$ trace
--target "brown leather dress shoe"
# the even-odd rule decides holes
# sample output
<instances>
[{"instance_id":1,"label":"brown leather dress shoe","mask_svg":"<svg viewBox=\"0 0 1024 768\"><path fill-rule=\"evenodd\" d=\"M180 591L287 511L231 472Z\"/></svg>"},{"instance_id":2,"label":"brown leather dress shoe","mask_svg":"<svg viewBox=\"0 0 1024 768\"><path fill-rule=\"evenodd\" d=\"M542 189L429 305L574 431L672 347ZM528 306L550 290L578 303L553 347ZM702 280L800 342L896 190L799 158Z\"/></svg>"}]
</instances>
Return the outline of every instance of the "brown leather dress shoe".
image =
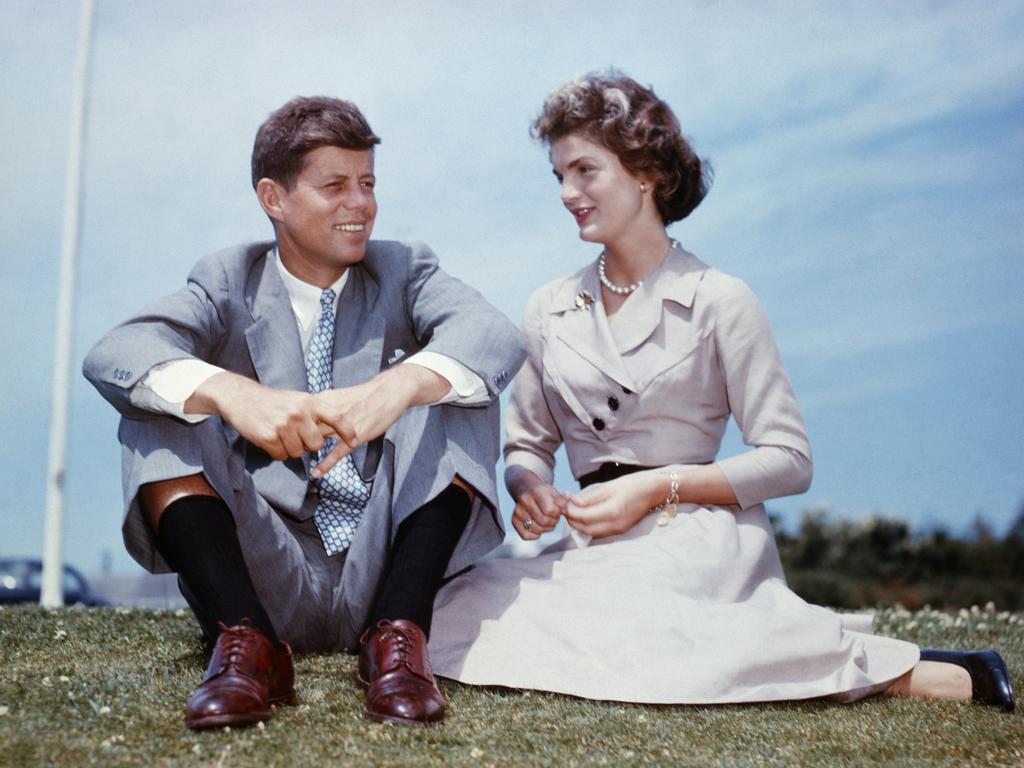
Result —
<instances>
[{"instance_id":1,"label":"brown leather dress shoe","mask_svg":"<svg viewBox=\"0 0 1024 768\"><path fill-rule=\"evenodd\" d=\"M373 721L400 724L423 725L444 719L445 703L431 670L427 653L427 641L423 632L415 623L405 620L382 620L374 627L368 628L361 638L358 681L367 691L367 702L363 710L364 714Z\"/></svg>"},{"instance_id":2,"label":"brown leather dress shoe","mask_svg":"<svg viewBox=\"0 0 1024 768\"><path fill-rule=\"evenodd\" d=\"M240 624L229 628L220 623L221 633L217 640L204 678L187 702L185 718L187 727L194 729L246 725L272 718L271 704L292 703L295 697L292 652L288 644L280 641L275 645L261 632L249 626L247 619Z\"/></svg>"}]
</instances>

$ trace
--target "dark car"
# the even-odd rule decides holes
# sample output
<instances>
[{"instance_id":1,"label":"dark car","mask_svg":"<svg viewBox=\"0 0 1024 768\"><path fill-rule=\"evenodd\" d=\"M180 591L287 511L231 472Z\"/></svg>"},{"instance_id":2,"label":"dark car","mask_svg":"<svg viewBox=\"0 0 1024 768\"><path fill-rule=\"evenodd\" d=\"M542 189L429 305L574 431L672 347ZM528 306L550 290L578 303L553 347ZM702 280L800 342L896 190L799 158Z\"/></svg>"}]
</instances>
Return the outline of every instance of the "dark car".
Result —
<instances>
[{"instance_id":1,"label":"dark car","mask_svg":"<svg viewBox=\"0 0 1024 768\"><path fill-rule=\"evenodd\" d=\"M42 564L41 560L23 559L0 559L0 603L39 602L42 582ZM87 606L107 606L108 602L94 595L90 592L86 581L79 571L66 564L63 569L62 587L65 605L81 604Z\"/></svg>"}]
</instances>

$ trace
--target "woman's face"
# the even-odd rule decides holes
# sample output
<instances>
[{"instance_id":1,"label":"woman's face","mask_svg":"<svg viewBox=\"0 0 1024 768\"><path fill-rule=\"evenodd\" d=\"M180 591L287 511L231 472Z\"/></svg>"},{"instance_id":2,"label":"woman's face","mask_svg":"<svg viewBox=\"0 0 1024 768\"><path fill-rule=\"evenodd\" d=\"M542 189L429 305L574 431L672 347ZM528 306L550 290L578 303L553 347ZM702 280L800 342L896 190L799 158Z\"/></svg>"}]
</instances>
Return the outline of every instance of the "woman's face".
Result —
<instances>
[{"instance_id":1,"label":"woman's face","mask_svg":"<svg viewBox=\"0 0 1024 768\"><path fill-rule=\"evenodd\" d=\"M629 238L633 232L648 224L652 202L641 190L641 180L628 171L613 152L577 133L554 140L550 146L550 157L554 173L561 185L561 199L578 224L580 239L612 246ZM643 203L648 198L648 207ZM660 220L655 220L660 227Z\"/></svg>"}]
</instances>

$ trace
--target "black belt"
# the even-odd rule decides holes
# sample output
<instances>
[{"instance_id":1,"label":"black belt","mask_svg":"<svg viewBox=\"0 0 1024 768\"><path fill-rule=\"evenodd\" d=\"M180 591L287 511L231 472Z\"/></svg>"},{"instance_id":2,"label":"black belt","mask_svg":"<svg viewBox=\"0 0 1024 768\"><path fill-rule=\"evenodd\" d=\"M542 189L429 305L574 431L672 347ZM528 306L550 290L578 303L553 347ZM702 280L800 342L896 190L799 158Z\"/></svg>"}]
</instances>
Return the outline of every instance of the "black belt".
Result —
<instances>
[{"instance_id":1,"label":"black belt","mask_svg":"<svg viewBox=\"0 0 1024 768\"><path fill-rule=\"evenodd\" d=\"M623 464L616 462L608 462L603 464L597 469L578 478L581 488L585 488L594 483L607 482L629 474L655 468L653 467Z\"/></svg>"}]
</instances>

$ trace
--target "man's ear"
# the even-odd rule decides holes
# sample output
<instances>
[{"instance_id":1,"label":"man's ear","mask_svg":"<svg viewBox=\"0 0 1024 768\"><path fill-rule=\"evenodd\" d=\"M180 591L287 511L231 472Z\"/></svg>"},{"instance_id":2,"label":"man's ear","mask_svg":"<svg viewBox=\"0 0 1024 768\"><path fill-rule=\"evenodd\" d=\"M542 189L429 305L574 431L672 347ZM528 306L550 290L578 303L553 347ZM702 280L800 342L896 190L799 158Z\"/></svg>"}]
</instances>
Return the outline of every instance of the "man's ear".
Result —
<instances>
[{"instance_id":1,"label":"man's ear","mask_svg":"<svg viewBox=\"0 0 1024 768\"><path fill-rule=\"evenodd\" d=\"M256 189L257 198L261 206L267 215L274 221L282 221L283 217L282 205L282 201L285 191L278 183L271 179L264 177L258 181Z\"/></svg>"}]
</instances>

